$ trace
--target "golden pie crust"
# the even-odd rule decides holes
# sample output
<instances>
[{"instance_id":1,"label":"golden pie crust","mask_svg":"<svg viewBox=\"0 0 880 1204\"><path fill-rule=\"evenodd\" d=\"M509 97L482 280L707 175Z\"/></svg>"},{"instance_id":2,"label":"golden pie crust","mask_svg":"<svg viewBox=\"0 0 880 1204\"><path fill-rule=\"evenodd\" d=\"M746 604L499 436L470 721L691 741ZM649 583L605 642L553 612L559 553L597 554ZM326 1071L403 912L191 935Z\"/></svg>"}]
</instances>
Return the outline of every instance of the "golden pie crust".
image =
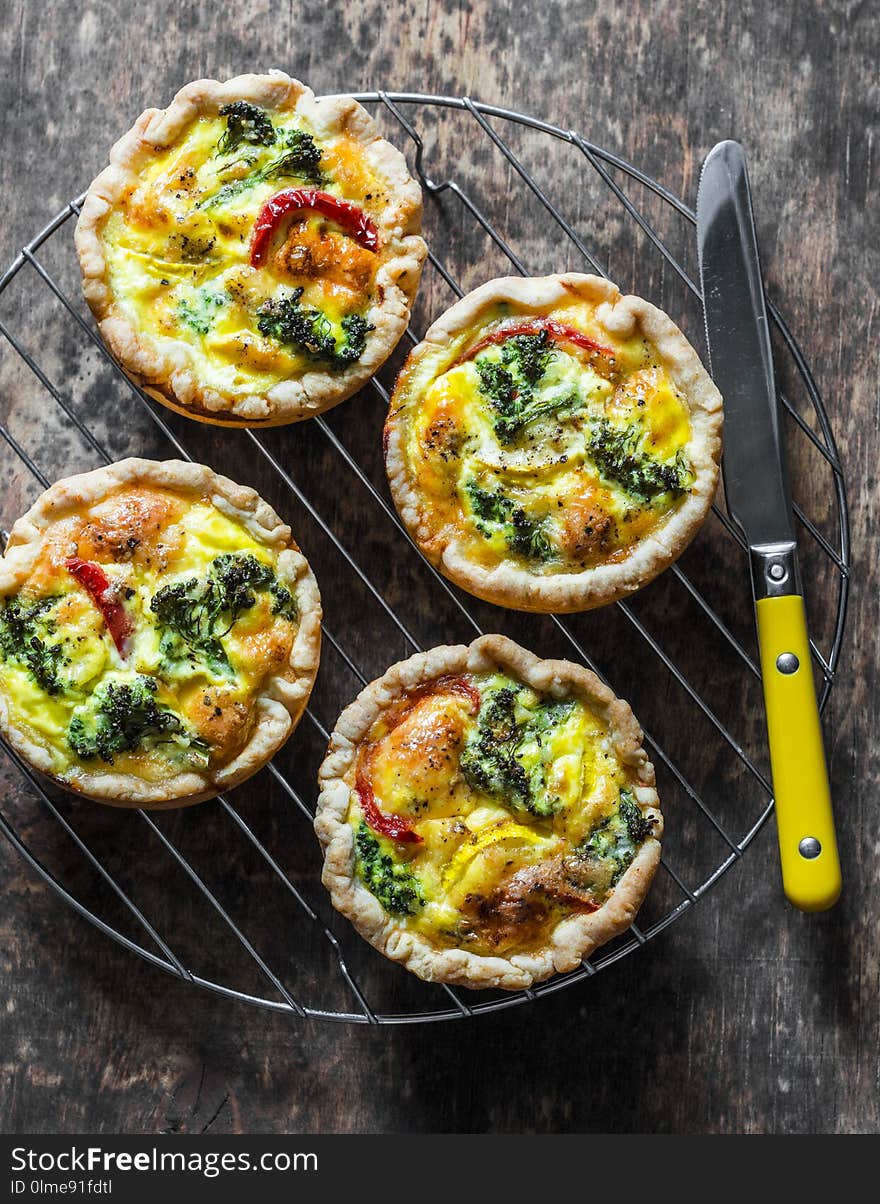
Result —
<instances>
[{"instance_id":1,"label":"golden pie crust","mask_svg":"<svg viewBox=\"0 0 880 1204\"><path fill-rule=\"evenodd\" d=\"M473 988L524 989L558 972L572 971L597 948L628 929L646 895L660 859L663 824L652 765L642 745L642 732L629 706L585 668L563 660L543 660L501 635L486 635L465 646L440 646L394 665L380 678L368 685L338 718L319 776L320 793L314 826L325 856L322 879L334 906L372 946L422 979ZM441 946L388 913L356 875L352 828L346 818L354 792L346 779L351 779L360 746L377 720L408 692L445 676L498 671L553 699L580 698L605 723L616 756L632 777L634 797L644 817L654 820L654 835L646 839L602 906L588 914L575 914L558 922L543 945L507 956L484 956L465 949Z\"/></svg>"},{"instance_id":2,"label":"golden pie crust","mask_svg":"<svg viewBox=\"0 0 880 1204\"><path fill-rule=\"evenodd\" d=\"M132 379L163 404L184 415L219 425L273 426L298 421L320 413L350 397L366 384L390 355L405 330L427 250L421 235L421 189L409 174L403 154L382 138L366 110L350 97L316 98L309 88L279 71L238 76L227 81L199 80L183 86L167 109L147 109L110 150L110 164L91 183L76 228L75 240L83 279L83 293L114 356ZM365 162L386 187L384 207L368 212L380 235L381 261L374 278L372 303L365 316L374 328L367 337L365 350L356 362L335 372L317 365L302 374L283 379L262 393L225 392L202 381L195 358L185 340L161 347L153 336L131 320L114 297L101 231L108 217L121 206L151 159L174 144L199 117L217 115L220 107L241 99L277 113L301 116L319 139L342 135L359 145Z\"/></svg>"},{"instance_id":3,"label":"golden pie crust","mask_svg":"<svg viewBox=\"0 0 880 1204\"><path fill-rule=\"evenodd\" d=\"M262 768L289 737L305 710L316 676L320 658L322 609L317 583L288 526L253 489L237 484L201 464L179 461L157 462L133 457L101 468L60 480L45 491L13 527L4 556L0 560L0 599L17 593L27 581L39 557L47 531L73 512L88 510L127 486L151 487L207 500L226 517L242 525L251 537L276 555L276 572L296 601L299 624L282 670L267 678L254 698L250 736L231 761L200 771L185 771L156 782L111 769L79 770L72 776L57 776L50 752L13 721L4 691L0 688L0 730L13 747L31 766L73 791L114 806L164 809L199 803L241 783Z\"/></svg>"},{"instance_id":4,"label":"golden pie crust","mask_svg":"<svg viewBox=\"0 0 880 1204\"><path fill-rule=\"evenodd\" d=\"M721 450L722 398L690 343L667 315L640 297L622 295L613 283L595 276L570 273L539 278L508 277L490 281L463 298L436 320L405 363L392 396L385 431L385 462L391 493L406 528L426 558L455 583L483 600L523 611L564 613L591 609L629 595L652 580L680 556L703 522L715 496ZM695 478L687 493L619 562L602 562L581 571L539 573L509 557L497 564L478 563L453 525L440 522L409 463L406 446L410 423L420 404L419 390L411 384L424 360L438 356L439 372L448 371L469 333L477 336L502 304L517 318L549 313L576 298L594 307L597 326L613 338L628 339L640 334L669 376L687 407L691 430L686 452Z\"/></svg>"}]
</instances>

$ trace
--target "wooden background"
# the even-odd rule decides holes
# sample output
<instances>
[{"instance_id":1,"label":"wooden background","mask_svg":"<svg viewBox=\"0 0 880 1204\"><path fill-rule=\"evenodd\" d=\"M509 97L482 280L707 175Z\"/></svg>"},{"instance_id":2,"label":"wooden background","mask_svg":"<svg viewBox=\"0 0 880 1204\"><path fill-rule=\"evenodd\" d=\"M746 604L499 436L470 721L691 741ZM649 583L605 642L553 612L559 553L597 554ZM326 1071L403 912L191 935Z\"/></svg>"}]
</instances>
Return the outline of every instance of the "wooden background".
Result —
<instances>
[{"instance_id":1,"label":"wooden background","mask_svg":"<svg viewBox=\"0 0 880 1204\"><path fill-rule=\"evenodd\" d=\"M772 824L694 911L634 955L548 1000L472 1022L378 1030L290 1020L183 986L87 926L0 841L3 893L0 921L0 1128L7 1131L126 1132L443 1131L876 1132L878 1128L878 939L877 575L874 545L878 450L877 278L880 237L877 196L878 11L871 3L753 3L695 0L624 6L605 0L445 4L402 0L109 4L3 2L1 29L3 262L102 167L108 145L146 105L162 104L189 78L279 66L324 91L387 89L467 94L583 130L693 203L700 160L715 140L734 135L749 147L767 283L805 349L827 402L849 482L855 564L847 637L825 724L841 834L846 893L833 913L807 918L781 901ZM274 435L271 444L425 643L469 634L311 425ZM615 610L577 620L576 631L739 837L761 810L761 793L666 677L648 669L628 626ZM60 799L64 814L200 972L264 993L135 817ZM168 455L168 446L30 274L0 298L0 313L116 456L132 450ZM291 987L317 999L332 974L321 942L270 903L271 874L237 845L213 804L167 818L162 827L192 857L259 946L281 956ZM180 420L172 428L202 457L261 487L291 520L320 577L328 618L367 673L408 651L318 530L237 436L215 435ZM513 140L618 280L667 306L699 344L699 314L680 285L591 180L585 163L557 162L534 137ZM579 265L551 234L471 122L427 121L429 172L454 175L476 193L535 271ZM665 580L647 590L635 610L672 650L737 736L761 759L760 693ZM0 398L4 419L49 477L99 462L7 347L0 354ZM124 919L13 768L4 771L4 809L37 853L83 899L121 926ZM315 850L308 830L265 776L232 800L323 915ZM682 564L745 644L753 647L744 563L710 522ZM506 267L448 196L425 207L433 247L470 286ZM725 852L669 787L667 852L696 884ZM424 996L331 920L359 977L390 1007L424 1006ZM379 485L377 397L366 395L335 412L330 424ZM795 493L823 531L834 533L828 472L790 425ZM828 647L834 576L813 549L807 553L810 614L819 643ZM326 725L357 687L328 648L314 705ZM522 621L482 606L479 621L519 634L541 652L570 652L545 620ZM6 526L37 492L25 470L4 451L2 514ZM321 746L305 722L281 762L307 792ZM694 270L693 235L641 192L635 195ZM72 297L76 292L68 228L45 252ZM426 274L417 316L422 324L451 300L435 274ZM780 356L780 378L803 413L809 412L789 362ZM671 907L670 882L656 884L648 920ZM351 1008L351 998L329 989L324 1006Z\"/></svg>"}]
</instances>

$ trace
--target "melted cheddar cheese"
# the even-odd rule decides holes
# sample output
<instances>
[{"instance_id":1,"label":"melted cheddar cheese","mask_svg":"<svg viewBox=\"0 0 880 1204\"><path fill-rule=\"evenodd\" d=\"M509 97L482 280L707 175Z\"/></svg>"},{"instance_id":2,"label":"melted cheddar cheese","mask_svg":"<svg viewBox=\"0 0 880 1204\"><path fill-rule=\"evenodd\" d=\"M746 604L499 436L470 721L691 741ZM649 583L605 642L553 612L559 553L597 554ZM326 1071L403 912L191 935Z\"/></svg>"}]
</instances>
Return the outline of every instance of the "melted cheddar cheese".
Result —
<instances>
[{"instance_id":1,"label":"melted cheddar cheese","mask_svg":"<svg viewBox=\"0 0 880 1204\"><path fill-rule=\"evenodd\" d=\"M313 188L377 214L387 203L387 184L370 169L360 144L345 133L317 141L300 114L247 107L261 115L257 125L236 125L229 113L195 119L176 142L153 155L104 220L100 232L112 296L119 313L177 363L182 342L201 386L229 399L266 394L274 385L311 371L338 369L359 359L369 327L366 316L374 300L376 272L386 256L381 244L376 252L361 245L332 220L304 207L282 222L263 266L250 266L253 226L266 200L283 190ZM275 321L281 308L289 321Z\"/></svg>"},{"instance_id":2,"label":"melted cheddar cheese","mask_svg":"<svg viewBox=\"0 0 880 1204\"><path fill-rule=\"evenodd\" d=\"M575 297L563 305L525 311L511 303L498 303L481 324L445 344L415 353L402 371L392 402L389 421L399 426L406 473L421 502L421 519L435 547L453 542L468 559L488 569L509 560L540 576L577 572L624 560L639 541L655 530L687 494L694 480L687 454L691 431L688 404L647 341L638 335L624 339L613 336L596 321L594 305Z\"/></svg>"},{"instance_id":3,"label":"melted cheddar cheese","mask_svg":"<svg viewBox=\"0 0 880 1204\"><path fill-rule=\"evenodd\" d=\"M581 699L551 700L498 673L441 679L404 697L376 722L359 749L356 767L350 771L351 798L347 819L354 833L355 873L398 924L423 934L442 947L459 947L481 954L508 954L535 946L560 919L601 906L651 830L632 792L636 782L617 756L605 722Z\"/></svg>"},{"instance_id":4,"label":"melted cheddar cheese","mask_svg":"<svg viewBox=\"0 0 880 1204\"><path fill-rule=\"evenodd\" d=\"M82 772L116 771L159 783L184 771L213 769L232 761L251 735L254 699L270 676L284 672L297 628L296 604L277 554L255 539L242 524L220 512L208 497L200 498L151 487L124 487L86 509L69 513L48 528L30 574L18 592L0 603L0 684L9 723L46 752L55 776L73 784Z\"/></svg>"}]
</instances>

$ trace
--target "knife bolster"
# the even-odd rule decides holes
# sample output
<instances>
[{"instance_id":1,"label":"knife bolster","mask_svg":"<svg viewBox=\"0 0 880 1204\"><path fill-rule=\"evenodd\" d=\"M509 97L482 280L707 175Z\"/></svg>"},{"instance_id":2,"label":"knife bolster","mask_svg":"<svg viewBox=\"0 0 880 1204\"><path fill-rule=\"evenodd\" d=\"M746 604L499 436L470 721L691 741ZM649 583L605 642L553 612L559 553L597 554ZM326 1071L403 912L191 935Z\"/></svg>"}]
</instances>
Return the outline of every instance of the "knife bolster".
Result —
<instances>
[{"instance_id":1,"label":"knife bolster","mask_svg":"<svg viewBox=\"0 0 880 1204\"><path fill-rule=\"evenodd\" d=\"M782 596L802 593L795 541L779 543L754 546L750 548L750 564L755 599Z\"/></svg>"}]
</instances>

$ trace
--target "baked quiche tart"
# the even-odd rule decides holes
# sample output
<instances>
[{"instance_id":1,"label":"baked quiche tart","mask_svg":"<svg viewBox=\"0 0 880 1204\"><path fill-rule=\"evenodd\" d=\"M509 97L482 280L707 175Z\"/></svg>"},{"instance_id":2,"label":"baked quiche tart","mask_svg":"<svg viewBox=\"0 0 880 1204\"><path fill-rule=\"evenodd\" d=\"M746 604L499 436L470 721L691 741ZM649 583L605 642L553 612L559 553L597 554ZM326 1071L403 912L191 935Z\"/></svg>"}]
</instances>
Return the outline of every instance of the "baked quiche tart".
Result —
<instances>
[{"instance_id":1,"label":"baked quiche tart","mask_svg":"<svg viewBox=\"0 0 880 1204\"><path fill-rule=\"evenodd\" d=\"M403 521L425 556L455 583L489 602L529 611L566 612L589 609L625 596L651 580L680 554L699 528L712 502L717 483L722 415L722 399L690 344L669 317L644 300L622 295L614 284L594 276L571 274L534 279L504 278L483 285L440 316L408 358L395 387L385 430L386 466L392 494Z\"/></svg>"},{"instance_id":2,"label":"baked quiche tart","mask_svg":"<svg viewBox=\"0 0 880 1204\"><path fill-rule=\"evenodd\" d=\"M161 808L197 803L239 783L260 769L291 733L306 705L319 664L321 608L316 582L289 529L258 495L198 464L128 459L54 484L14 526L0 566L0 731L25 760L69 789L113 805Z\"/></svg>"},{"instance_id":3,"label":"baked quiche tart","mask_svg":"<svg viewBox=\"0 0 880 1204\"><path fill-rule=\"evenodd\" d=\"M171 408L195 418L222 424L272 425L304 419L350 397L376 372L404 333L426 250L420 230L421 193L400 152L382 139L366 111L351 98L316 99L309 89L281 72L188 83L165 110L148 109L110 151L110 165L92 182L77 225L76 240L86 298L114 355L130 375Z\"/></svg>"},{"instance_id":4,"label":"baked quiche tart","mask_svg":"<svg viewBox=\"0 0 880 1204\"><path fill-rule=\"evenodd\" d=\"M489 635L466 646L442 646L391 667L382 678L370 684L339 717L319 776L320 792L315 827L325 853L323 879L335 906L373 946L423 979L473 987L524 988L557 972L572 970L597 947L628 928L659 864L662 825L653 767L641 745L642 733L629 707L584 668L565 661L542 660L502 636Z\"/></svg>"}]
</instances>

